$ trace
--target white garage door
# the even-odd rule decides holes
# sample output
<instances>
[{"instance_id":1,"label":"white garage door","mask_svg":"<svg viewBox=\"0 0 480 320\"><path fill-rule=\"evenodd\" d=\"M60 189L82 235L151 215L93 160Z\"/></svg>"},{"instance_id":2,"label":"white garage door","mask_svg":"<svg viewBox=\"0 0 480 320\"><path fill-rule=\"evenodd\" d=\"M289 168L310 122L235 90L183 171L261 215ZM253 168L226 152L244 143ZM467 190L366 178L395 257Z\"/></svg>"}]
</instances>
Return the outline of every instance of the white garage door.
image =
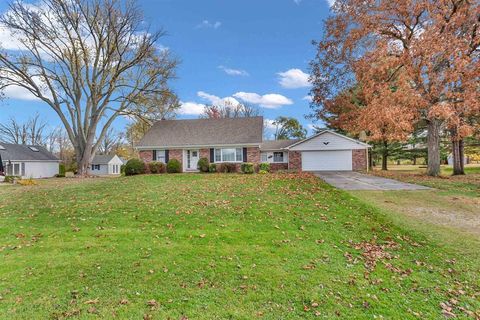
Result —
<instances>
[{"instance_id":1,"label":"white garage door","mask_svg":"<svg viewBox=\"0 0 480 320\"><path fill-rule=\"evenodd\" d=\"M308 151L302 152L302 171L352 171L352 150L343 150L341 151Z\"/></svg>"}]
</instances>

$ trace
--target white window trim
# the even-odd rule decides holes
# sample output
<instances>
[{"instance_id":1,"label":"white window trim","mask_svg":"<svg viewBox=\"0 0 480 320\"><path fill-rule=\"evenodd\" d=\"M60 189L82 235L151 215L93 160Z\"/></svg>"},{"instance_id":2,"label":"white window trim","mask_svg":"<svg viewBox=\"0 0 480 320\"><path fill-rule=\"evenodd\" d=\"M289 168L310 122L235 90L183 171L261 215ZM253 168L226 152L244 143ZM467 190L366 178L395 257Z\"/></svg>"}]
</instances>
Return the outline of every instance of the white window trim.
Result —
<instances>
[{"instance_id":1,"label":"white window trim","mask_svg":"<svg viewBox=\"0 0 480 320\"><path fill-rule=\"evenodd\" d=\"M243 163L243 148L238 148L227 147L223 148L214 148L214 163ZM223 152L221 152L225 149L231 149L235 150L235 160L228 161L224 161L223 158ZM220 161L217 161L216 157L217 153L217 150L220 150ZM241 160L237 160L237 151L240 150L239 153L240 151Z\"/></svg>"},{"instance_id":2,"label":"white window trim","mask_svg":"<svg viewBox=\"0 0 480 320\"><path fill-rule=\"evenodd\" d=\"M273 163L278 164L282 164L288 163L288 151L284 151L278 150L280 151L261 152L261 162L268 163L272 164ZM283 154L283 161L281 162L274 161L274 153L276 153L277 152L282 152ZM267 161L262 161L262 155L264 155L265 153L267 157Z\"/></svg>"},{"instance_id":3,"label":"white window trim","mask_svg":"<svg viewBox=\"0 0 480 320\"><path fill-rule=\"evenodd\" d=\"M166 150L162 149L158 150L156 150L156 157L155 161L160 162L166 163ZM163 154L163 157L160 157L160 154ZM163 158L163 161L159 159L162 158Z\"/></svg>"}]
</instances>

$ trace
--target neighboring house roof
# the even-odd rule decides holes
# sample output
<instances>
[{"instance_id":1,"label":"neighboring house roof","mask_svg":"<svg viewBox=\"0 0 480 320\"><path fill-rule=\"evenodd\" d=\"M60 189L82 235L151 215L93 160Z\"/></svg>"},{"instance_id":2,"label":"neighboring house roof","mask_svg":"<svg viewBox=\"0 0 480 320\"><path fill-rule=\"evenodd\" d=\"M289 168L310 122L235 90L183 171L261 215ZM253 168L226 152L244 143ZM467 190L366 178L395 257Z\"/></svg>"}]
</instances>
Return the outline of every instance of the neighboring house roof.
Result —
<instances>
[{"instance_id":1,"label":"neighboring house roof","mask_svg":"<svg viewBox=\"0 0 480 320\"><path fill-rule=\"evenodd\" d=\"M53 154L43 147L34 145L25 145L4 143L0 142L0 155L3 161L59 161L59 159L53 155Z\"/></svg>"},{"instance_id":2,"label":"neighboring house roof","mask_svg":"<svg viewBox=\"0 0 480 320\"><path fill-rule=\"evenodd\" d=\"M92 164L100 164L100 165L104 164L109 164L111 160L112 160L117 156L114 154L112 155L95 155L92 161Z\"/></svg>"},{"instance_id":3,"label":"neighboring house roof","mask_svg":"<svg viewBox=\"0 0 480 320\"><path fill-rule=\"evenodd\" d=\"M360 146L362 146L366 148L370 148L372 147L368 144L360 141L341 134L331 130L324 130L306 139L302 140L299 141L289 146L288 145L288 149L295 147L311 140L327 133L329 133L339 137L350 141L355 143Z\"/></svg>"},{"instance_id":4,"label":"neighboring house roof","mask_svg":"<svg viewBox=\"0 0 480 320\"><path fill-rule=\"evenodd\" d=\"M293 140L271 140L263 141L263 142L260 147L261 151L272 151L281 150L285 149L291 145L300 141L302 140L300 139L295 139Z\"/></svg>"},{"instance_id":5,"label":"neighboring house roof","mask_svg":"<svg viewBox=\"0 0 480 320\"><path fill-rule=\"evenodd\" d=\"M245 144L261 144L263 133L263 117L249 117L247 118L198 119L188 120L162 120L155 123L137 145L137 148L158 147L209 146Z\"/></svg>"}]
</instances>

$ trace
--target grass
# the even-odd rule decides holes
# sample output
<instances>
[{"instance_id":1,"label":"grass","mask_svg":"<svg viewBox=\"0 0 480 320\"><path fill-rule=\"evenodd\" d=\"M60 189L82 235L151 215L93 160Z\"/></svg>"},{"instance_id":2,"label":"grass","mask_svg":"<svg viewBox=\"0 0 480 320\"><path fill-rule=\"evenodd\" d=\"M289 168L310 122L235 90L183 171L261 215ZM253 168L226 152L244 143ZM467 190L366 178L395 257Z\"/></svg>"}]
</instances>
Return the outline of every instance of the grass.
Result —
<instances>
[{"instance_id":1,"label":"grass","mask_svg":"<svg viewBox=\"0 0 480 320\"><path fill-rule=\"evenodd\" d=\"M468 165L465 169L466 175L452 176L452 167L442 166L440 177L431 177L426 175L426 169L420 166L407 165L399 166L391 165L388 171L375 170L371 172L373 174L406 182L419 184L431 187L441 191L442 194L447 195L454 195L474 197L480 197L480 166L476 165Z\"/></svg>"},{"instance_id":2,"label":"grass","mask_svg":"<svg viewBox=\"0 0 480 320\"><path fill-rule=\"evenodd\" d=\"M188 175L137 176L129 178L78 180L49 180L37 186L0 188L0 319L100 319L264 319L335 318L436 319L455 314L459 318L478 317L480 313L480 257L477 249L467 256L462 246L445 246L431 241L422 233L397 224L386 214L344 192L332 188L310 175Z\"/></svg>"}]
</instances>

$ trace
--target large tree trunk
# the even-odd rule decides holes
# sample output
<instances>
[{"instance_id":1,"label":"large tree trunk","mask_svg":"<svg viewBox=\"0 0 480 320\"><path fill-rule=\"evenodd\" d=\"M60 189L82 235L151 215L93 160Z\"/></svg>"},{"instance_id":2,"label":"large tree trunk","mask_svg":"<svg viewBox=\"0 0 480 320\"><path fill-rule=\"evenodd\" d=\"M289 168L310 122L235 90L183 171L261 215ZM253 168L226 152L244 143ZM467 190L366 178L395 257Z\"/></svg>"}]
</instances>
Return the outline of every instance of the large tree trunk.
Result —
<instances>
[{"instance_id":1,"label":"large tree trunk","mask_svg":"<svg viewBox=\"0 0 480 320\"><path fill-rule=\"evenodd\" d=\"M441 121L436 119L431 119L433 120L428 120L427 129L427 134L428 156L428 165L427 174L430 176L440 176L440 135Z\"/></svg>"},{"instance_id":2,"label":"large tree trunk","mask_svg":"<svg viewBox=\"0 0 480 320\"><path fill-rule=\"evenodd\" d=\"M464 140L462 139L460 140L459 141L459 149L460 161L460 165L461 173L459 173L463 175L465 174L465 170L464 166L465 162L464 143Z\"/></svg>"},{"instance_id":3,"label":"large tree trunk","mask_svg":"<svg viewBox=\"0 0 480 320\"><path fill-rule=\"evenodd\" d=\"M464 169L464 163L463 144L463 140L457 138L457 132L456 128L451 130L452 147L453 169L453 175L461 175L465 174Z\"/></svg>"},{"instance_id":4,"label":"large tree trunk","mask_svg":"<svg viewBox=\"0 0 480 320\"><path fill-rule=\"evenodd\" d=\"M387 165L388 157L388 142L384 141L384 143L383 141L384 147L382 151L382 170L387 171L388 169Z\"/></svg>"}]
</instances>

